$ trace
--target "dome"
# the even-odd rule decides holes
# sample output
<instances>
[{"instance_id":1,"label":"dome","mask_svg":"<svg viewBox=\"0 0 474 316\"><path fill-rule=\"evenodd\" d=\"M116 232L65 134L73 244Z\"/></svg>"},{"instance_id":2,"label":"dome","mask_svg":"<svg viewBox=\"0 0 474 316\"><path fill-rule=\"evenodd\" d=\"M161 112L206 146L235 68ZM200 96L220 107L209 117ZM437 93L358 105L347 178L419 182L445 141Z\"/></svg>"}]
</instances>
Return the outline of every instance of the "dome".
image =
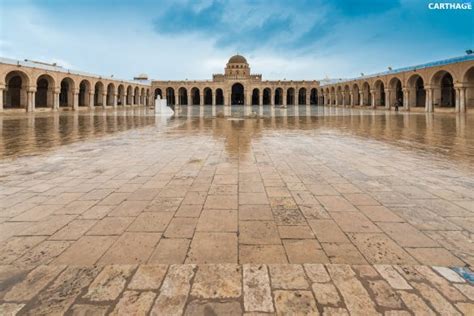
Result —
<instances>
[{"instance_id":1,"label":"dome","mask_svg":"<svg viewBox=\"0 0 474 316\"><path fill-rule=\"evenodd\" d=\"M246 58L240 55L235 55L231 57L228 62L229 64L246 63L247 63L247 62Z\"/></svg>"}]
</instances>

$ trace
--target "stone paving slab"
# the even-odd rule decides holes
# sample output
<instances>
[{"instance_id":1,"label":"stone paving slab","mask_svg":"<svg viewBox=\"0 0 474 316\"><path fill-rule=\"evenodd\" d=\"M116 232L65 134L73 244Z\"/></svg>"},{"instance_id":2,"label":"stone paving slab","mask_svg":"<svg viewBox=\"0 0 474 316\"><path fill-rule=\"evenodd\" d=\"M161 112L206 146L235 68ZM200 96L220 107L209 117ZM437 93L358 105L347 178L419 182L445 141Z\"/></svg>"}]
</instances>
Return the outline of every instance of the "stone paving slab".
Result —
<instances>
[{"instance_id":1,"label":"stone paving slab","mask_svg":"<svg viewBox=\"0 0 474 316\"><path fill-rule=\"evenodd\" d=\"M225 119L187 118L166 127L151 126L59 147L41 155L0 161L0 264L27 265L33 263L79 264L202 263L268 263L418 264L448 266L472 266L474 262L473 230L474 176L472 170L457 165L452 161L383 143L340 133L318 133L306 128L295 130L267 126L263 134L258 124L271 124L264 120L243 120L240 127Z\"/></svg>"},{"instance_id":2,"label":"stone paving slab","mask_svg":"<svg viewBox=\"0 0 474 316\"><path fill-rule=\"evenodd\" d=\"M355 136L329 127L322 127L307 117L299 121L289 118L231 121L224 119L190 118L176 121L166 128L150 126L58 147L43 154L0 160L0 315L19 313L118 314L133 314L136 309L152 314L267 313L292 314L325 313L329 315L368 313L402 314L401 310L446 314L469 313L474 295L472 285L449 267L469 270L474 264L473 222L474 218L474 170L445 156L435 155L367 137ZM205 264L219 264L214 268L201 268ZM355 115L351 120L370 117ZM411 114L398 117L408 120Z\"/></svg>"},{"instance_id":3,"label":"stone paving slab","mask_svg":"<svg viewBox=\"0 0 474 316\"><path fill-rule=\"evenodd\" d=\"M135 265L115 265L95 266L71 266L41 265L34 268L19 269L13 266L0 266L0 315L66 314L71 315L241 315L245 314L312 315L433 315L474 315L474 285L450 268L422 266L310 264L263 264Z\"/></svg>"}]
</instances>

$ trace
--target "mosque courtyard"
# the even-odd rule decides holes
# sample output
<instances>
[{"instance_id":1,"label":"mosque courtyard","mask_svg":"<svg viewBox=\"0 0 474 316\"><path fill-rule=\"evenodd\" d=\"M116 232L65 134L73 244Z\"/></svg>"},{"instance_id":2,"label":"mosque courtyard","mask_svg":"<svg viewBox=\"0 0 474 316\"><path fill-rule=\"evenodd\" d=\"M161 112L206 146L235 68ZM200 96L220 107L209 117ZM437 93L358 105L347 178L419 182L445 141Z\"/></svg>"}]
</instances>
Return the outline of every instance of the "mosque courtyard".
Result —
<instances>
[{"instance_id":1,"label":"mosque courtyard","mask_svg":"<svg viewBox=\"0 0 474 316\"><path fill-rule=\"evenodd\" d=\"M72 315L135 314L170 315L179 314L258 314L399 315L439 313L445 315L472 314L474 295L472 267L474 260L474 158L474 115L432 114L314 106L274 107L200 106L179 108L173 118L156 117L152 110L141 108L84 112L56 112L3 115L0 122L0 314L68 314Z\"/></svg>"}]
</instances>

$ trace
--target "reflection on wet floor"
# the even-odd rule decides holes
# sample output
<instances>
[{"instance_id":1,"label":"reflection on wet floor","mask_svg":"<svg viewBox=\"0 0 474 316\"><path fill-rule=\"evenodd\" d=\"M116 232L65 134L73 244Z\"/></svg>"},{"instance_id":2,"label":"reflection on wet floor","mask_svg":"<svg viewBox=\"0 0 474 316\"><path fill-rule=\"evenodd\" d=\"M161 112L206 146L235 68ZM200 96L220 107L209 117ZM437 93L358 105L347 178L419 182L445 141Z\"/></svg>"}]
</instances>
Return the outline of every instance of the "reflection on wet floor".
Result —
<instances>
[{"instance_id":1,"label":"reflection on wet floor","mask_svg":"<svg viewBox=\"0 0 474 316\"><path fill-rule=\"evenodd\" d=\"M183 136L211 132L215 137L226 137L226 148L229 153L241 152L250 147L252 141L263 136L284 134L297 137L299 133L322 133L333 136L336 141L338 135L350 135L378 140L410 149L419 149L427 151L427 153L453 157L458 160L470 164L474 162L474 128L474 115L408 113L398 113L365 109L332 108L317 106L289 106L285 109L271 106L181 106L174 117L167 120L159 117L155 117L153 110L142 109L113 110L89 112L36 113L12 116L8 115L0 116L0 157L38 154L47 149L74 142L117 132L149 126L156 126L171 122L178 123L177 128Z\"/></svg>"}]
</instances>

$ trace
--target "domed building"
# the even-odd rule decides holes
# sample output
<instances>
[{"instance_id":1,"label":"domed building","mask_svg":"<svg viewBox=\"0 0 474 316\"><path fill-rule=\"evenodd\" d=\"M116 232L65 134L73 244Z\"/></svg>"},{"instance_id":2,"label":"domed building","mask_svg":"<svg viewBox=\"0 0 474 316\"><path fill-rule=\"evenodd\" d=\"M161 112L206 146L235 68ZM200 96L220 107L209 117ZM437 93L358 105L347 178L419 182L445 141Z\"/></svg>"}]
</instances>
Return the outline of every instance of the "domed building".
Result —
<instances>
[{"instance_id":1,"label":"domed building","mask_svg":"<svg viewBox=\"0 0 474 316\"><path fill-rule=\"evenodd\" d=\"M250 68L248 63L247 62L246 58L240 55L233 55L229 60L226 66L225 70L225 74L229 76L243 75L244 76L250 74Z\"/></svg>"},{"instance_id":2,"label":"domed building","mask_svg":"<svg viewBox=\"0 0 474 316\"><path fill-rule=\"evenodd\" d=\"M224 70L224 74L213 74L212 80L180 81L152 81L152 87L155 92L155 97L159 95L162 98L166 98L169 105L294 105L299 104L303 105L318 104L318 93L319 81L262 81L262 74L252 74L250 66L247 60L244 56L237 54L229 58Z\"/></svg>"}]
</instances>

